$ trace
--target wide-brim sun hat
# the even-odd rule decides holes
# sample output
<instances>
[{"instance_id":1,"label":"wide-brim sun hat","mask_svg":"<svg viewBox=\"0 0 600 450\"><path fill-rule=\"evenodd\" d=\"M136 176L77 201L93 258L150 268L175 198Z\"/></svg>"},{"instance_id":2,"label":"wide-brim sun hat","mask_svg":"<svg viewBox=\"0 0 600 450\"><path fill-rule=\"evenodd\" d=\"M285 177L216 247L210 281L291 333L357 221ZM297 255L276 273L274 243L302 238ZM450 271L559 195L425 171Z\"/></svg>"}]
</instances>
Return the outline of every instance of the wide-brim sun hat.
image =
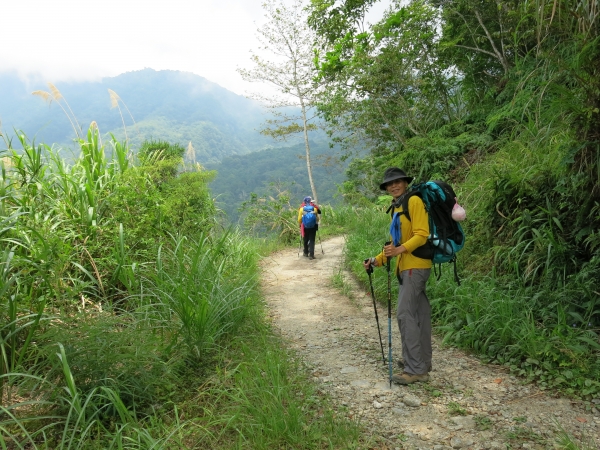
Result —
<instances>
[{"instance_id":1,"label":"wide-brim sun hat","mask_svg":"<svg viewBox=\"0 0 600 450\"><path fill-rule=\"evenodd\" d=\"M383 182L379 185L381 190L386 190L386 186L389 182L400 179L405 179L409 185L413 181L414 177L408 176L402 169L395 167L391 167L385 170Z\"/></svg>"}]
</instances>

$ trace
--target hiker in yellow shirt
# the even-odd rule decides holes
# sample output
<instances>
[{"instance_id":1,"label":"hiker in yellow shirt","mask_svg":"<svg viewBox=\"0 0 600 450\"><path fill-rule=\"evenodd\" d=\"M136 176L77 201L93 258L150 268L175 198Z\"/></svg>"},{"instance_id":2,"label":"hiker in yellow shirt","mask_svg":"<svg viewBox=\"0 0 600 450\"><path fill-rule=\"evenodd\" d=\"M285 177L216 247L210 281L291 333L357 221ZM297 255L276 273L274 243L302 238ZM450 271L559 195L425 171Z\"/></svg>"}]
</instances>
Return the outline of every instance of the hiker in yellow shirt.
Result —
<instances>
[{"instance_id":1,"label":"hiker in yellow shirt","mask_svg":"<svg viewBox=\"0 0 600 450\"><path fill-rule=\"evenodd\" d=\"M408 384L428 381L432 363L431 318L431 308L426 292L426 283L430 275L432 264L431 259L417 257L413 252L426 243L429 235L429 217L422 199L416 195L412 195L408 202L409 220L404 214L400 214L400 225L401 237L398 247L391 243L385 246L382 252L375 257L367 259L364 264L366 270L371 265L379 267L387 264L390 258L396 257L395 272L400 284L397 309L397 319L402 341L402 360L404 368L403 373L392 375L392 381L401 384ZM393 196L395 202L407 192L407 188L414 178L409 176L400 168L392 167L386 170L380 188ZM399 206L393 209L392 213L402 213L403 207Z\"/></svg>"}]
</instances>

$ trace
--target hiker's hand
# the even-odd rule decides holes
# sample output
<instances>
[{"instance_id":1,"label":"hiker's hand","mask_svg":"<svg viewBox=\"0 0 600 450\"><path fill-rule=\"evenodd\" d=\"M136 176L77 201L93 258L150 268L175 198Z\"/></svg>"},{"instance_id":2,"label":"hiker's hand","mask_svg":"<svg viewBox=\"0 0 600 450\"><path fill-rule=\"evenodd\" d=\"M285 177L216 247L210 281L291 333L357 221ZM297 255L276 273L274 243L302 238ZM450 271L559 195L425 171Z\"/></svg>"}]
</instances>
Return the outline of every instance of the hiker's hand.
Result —
<instances>
[{"instance_id":1,"label":"hiker's hand","mask_svg":"<svg viewBox=\"0 0 600 450\"><path fill-rule=\"evenodd\" d=\"M377 261L375 258L371 257L363 261L363 267L364 265L365 270L368 270L370 266L377 267Z\"/></svg>"},{"instance_id":2,"label":"hiker's hand","mask_svg":"<svg viewBox=\"0 0 600 450\"><path fill-rule=\"evenodd\" d=\"M387 258L391 258L399 255L402 253L406 252L406 248L402 245L400 247L396 247L392 244L391 244L384 246L384 254Z\"/></svg>"}]
</instances>

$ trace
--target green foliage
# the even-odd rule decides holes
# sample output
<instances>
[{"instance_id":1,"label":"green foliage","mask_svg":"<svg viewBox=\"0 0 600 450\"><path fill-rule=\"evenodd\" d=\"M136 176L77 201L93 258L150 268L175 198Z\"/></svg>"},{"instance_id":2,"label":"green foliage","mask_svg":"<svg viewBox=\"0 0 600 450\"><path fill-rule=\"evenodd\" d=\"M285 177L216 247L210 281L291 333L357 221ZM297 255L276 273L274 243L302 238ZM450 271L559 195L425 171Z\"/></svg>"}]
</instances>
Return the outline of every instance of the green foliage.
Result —
<instances>
[{"instance_id":1,"label":"green foliage","mask_svg":"<svg viewBox=\"0 0 600 450\"><path fill-rule=\"evenodd\" d=\"M212 379L208 391L202 396L209 402L204 410L203 424L220 429L221 433L206 437L198 444L207 448L245 448L249 446L256 449L286 448L305 449L338 448L362 448L356 424L344 418L328 407L327 400L308 379L309 375L296 357L283 348L270 332L259 328L256 332L235 338L237 352L230 355L218 368L218 376ZM246 360L251 360L252 364L241 362L242 354Z\"/></svg>"},{"instance_id":2,"label":"green foliage","mask_svg":"<svg viewBox=\"0 0 600 450\"><path fill-rule=\"evenodd\" d=\"M157 161L158 160L177 160L182 159L186 149L180 144L177 143L173 144L167 141L150 139L142 142L138 150L138 157L143 160Z\"/></svg>"},{"instance_id":3,"label":"green foliage","mask_svg":"<svg viewBox=\"0 0 600 450\"><path fill-rule=\"evenodd\" d=\"M565 431L563 427L559 424L557 424L558 430L557 444L562 448L566 450L593 450L599 447L598 446L594 438L583 433L579 439Z\"/></svg>"},{"instance_id":4,"label":"green foliage","mask_svg":"<svg viewBox=\"0 0 600 450\"><path fill-rule=\"evenodd\" d=\"M193 236L199 233L209 233L215 223L216 209L207 184L215 177L215 172L195 171L193 172L184 172L163 185L162 190L165 199L161 209L161 215L165 218L169 229L175 229L184 235Z\"/></svg>"},{"instance_id":5,"label":"green foliage","mask_svg":"<svg viewBox=\"0 0 600 450\"><path fill-rule=\"evenodd\" d=\"M60 386L54 386L47 378L25 374L12 374L13 378L21 379L34 386L33 392L55 391L57 395L52 401L35 399L27 402L27 412L22 412L22 403L14 403L0 406L0 410L6 419L0 426L3 448L51 448L55 449L86 448L120 449L125 448L144 449L172 444L182 446L177 433L183 426L178 423L170 430L161 423L159 418L155 416L155 426L151 429L146 428L140 423L135 410L127 407L123 402L118 393L107 387L93 389L84 395L78 388L64 347L58 343L56 352L57 369L61 371L62 378ZM111 411L115 421L106 421L107 411ZM55 412L63 410L63 414Z\"/></svg>"},{"instance_id":6,"label":"green foliage","mask_svg":"<svg viewBox=\"0 0 600 450\"><path fill-rule=\"evenodd\" d=\"M430 289L433 316L444 336L444 341L457 346L471 348L495 362L507 365L517 374L537 381L540 386L546 388L559 388L571 394L586 397L600 392L600 384L594 381L600 375L600 368L594 355L600 347L595 329L590 326L596 305L593 301L586 304L587 313L581 314L570 311L563 299L568 298L578 298L577 294L566 289L555 291L545 291L509 284L502 280L466 278L458 289L451 280L445 279L439 283L431 283Z\"/></svg>"},{"instance_id":7,"label":"green foliage","mask_svg":"<svg viewBox=\"0 0 600 450\"><path fill-rule=\"evenodd\" d=\"M493 138L483 130L479 130L474 126L461 123L456 123L441 128L430 134L427 138L415 137L408 140L402 152L387 152L362 158L356 158L351 161L346 172L347 180L340 189L346 202L367 205L380 194L379 185L383 173L387 167L394 166L400 167L416 178L416 182L437 179L449 181L453 179L461 179L468 173L469 165L483 159L489 154L495 152Z\"/></svg>"},{"instance_id":8,"label":"green foliage","mask_svg":"<svg viewBox=\"0 0 600 450\"><path fill-rule=\"evenodd\" d=\"M594 2L477 2L462 0L453 2L415 1L407 5L395 2L380 22L361 31L347 17L361 17L370 1L312 2L311 25L332 45L317 58L320 80L327 84L327 93L322 98L321 110L334 139L347 146L358 138L369 144L370 155L350 162L347 179L340 190L348 202L366 207L380 200L378 185L385 168L396 164L421 180L441 178L452 183L469 218L463 223L468 240L459 257L460 270L469 274L459 289L446 280L431 285L433 313L446 342L470 348L547 388L558 388L572 395L586 397L597 395L599 371L597 360L600 305L598 298L600 248L598 239L600 200L600 78L598 70L600 33ZM367 224L348 222L353 231L348 239L349 263L358 276L365 278L360 263L383 238L375 236ZM376 225L382 234L388 227Z\"/></svg>"},{"instance_id":9,"label":"green foliage","mask_svg":"<svg viewBox=\"0 0 600 450\"><path fill-rule=\"evenodd\" d=\"M171 402L183 390L182 375L191 366L204 370L226 335L234 331L247 318L256 298L256 254L241 235L213 235L215 209L207 186L213 174L201 170L179 173L179 157L173 160L148 157L142 166L131 164L127 147L113 140L111 158L107 158L96 127L91 127L81 145L80 157L70 166L49 146L30 144L24 135L19 137L23 150L8 148L1 167L0 264L0 338L0 387L7 402L1 409L5 419L0 426L3 441L19 447L46 448L124 448L147 448L178 440L172 436L182 428L178 424L164 425L161 420L170 414ZM23 403L24 396L33 400Z\"/></svg>"},{"instance_id":10,"label":"green foliage","mask_svg":"<svg viewBox=\"0 0 600 450\"><path fill-rule=\"evenodd\" d=\"M346 31L331 33L330 24L321 19L332 14L342 14L333 5L320 2L313 2L312 23L331 44L323 55L319 55L316 62L319 70L319 80L326 83L327 89L321 98L320 111L330 125L330 133L345 148L352 147L363 139L372 147L374 154L401 150L412 137L427 138L428 133L449 122L459 121L463 114L457 82L453 71L440 68L436 32L439 22L437 9L423 1L416 1L399 8L397 4L370 30L358 32L354 24L344 21L338 24L346 27ZM348 2L341 6L349 18L356 14L364 14L363 7L368 7L371 2Z\"/></svg>"},{"instance_id":11,"label":"green foliage","mask_svg":"<svg viewBox=\"0 0 600 450\"><path fill-rule=\"evenodd\" d=\"M182 357L168 349L170 344L168 328L156 329L146 320L141 312L115 315L103 315L88 306L84 313L79 313L63 327L49 327L46 332L41 334L37 343L42 362L38 373L47 373L50 380L59 378L63 370L62 358L58 360L54 358L58 341L63 347L64 356L69 361L71 376L79 394L85 397L105 388L109 389L118 396L124 407L130 410L136 409L140 413L144 411L148 412L151 405L165 400L176 382L177 366ZM95 400L96 406L102 409L101 418L118 416L118 411L108 398L109 404L100 405L101 397ZM63 386L56 386L57 391L51 392L51 398L61 398ZM169 330L175 335L174 330Z\"/></svg>"},{"instance_id":12,"label":"green foliage","mask_svg":"<svg viewBox=\"0 0 600 450\"><path fill-rule=\"evenodd\" d=\"M147 275L148 279L143 281L145 301L156 299L151 302L161 306L157 309L166 328L174 315L178 318L180 339L189 351L189 360L198 363L226 336L234 333L245 319L256 298L255 257L239 234L225 234L217 241L212 241L209 236L201 234L197 242L184 238L173 238L172 245L158 250L156 272Z\"/></svg>"},{"instance_id":13,"label":"green foliage","mask_svg":"<svg viewBox=\"0 0 600 450\"><path fill-rule=\"evenodd\" d=\"M289 194L285 191L281 191L267 197L259 198L257 194L251 193L249 201L243 203L240 209L244 222L245 227L255 233L261 235L272 233L276 235L281 242L290 243L298 239L300 235L300 226L298 222L298 209L290 204L290 199Z\"/></svg>"},{"instance_id":14,"label":"green foliage","mask_svg":"<svg viewBox=\"0 0 600 450\"><path fill-rule=\"evenodd\" d=\"M475 415L474 419L478 431L484 431L490 429L492 425L492 422L490 418L486 416L482 415Z\"/></svg>"},{"instance_id":15,"label":"green foliage","mask_svg":"<svg viewBox=\"0 0 600 450\"><path fill-rule=\"evenodd\" d=\"M597 71L599 31L591 3L570 1L538 5L523 2L481 3L464 0L456 2L414 1L406 5L394 4L380 22L360 32L348 18L361 16L371 2L312 2L311 24L332 47L318 58L319 78L328 85L320 109L331 127L332 136L344 144L362 136L371 146L371 156L352 162L342 192L352 203L361 203L360 197L375 198L379 178L385 167L396 164L421 180L439 178L456 182L465 181L464 202L475 220L471 247L475 255L485 253L471 268L489 270L490 253L485 250L493 246L498 268L529 283L561 286L597 257L597 216L600 191L599 164L600 78Z\"/></svg>"},{"instance_id":16,"label":"green foliage","mask_svg":"<svg viewBox=\"0 0 600 450\"><path fill-rule=\"evenodd\" d=\"M450 415L459 415L463 416L467 414L467 412L459 403L455 402L449 402L447 405L448 411Z\"/></svg>"}]
</instances>

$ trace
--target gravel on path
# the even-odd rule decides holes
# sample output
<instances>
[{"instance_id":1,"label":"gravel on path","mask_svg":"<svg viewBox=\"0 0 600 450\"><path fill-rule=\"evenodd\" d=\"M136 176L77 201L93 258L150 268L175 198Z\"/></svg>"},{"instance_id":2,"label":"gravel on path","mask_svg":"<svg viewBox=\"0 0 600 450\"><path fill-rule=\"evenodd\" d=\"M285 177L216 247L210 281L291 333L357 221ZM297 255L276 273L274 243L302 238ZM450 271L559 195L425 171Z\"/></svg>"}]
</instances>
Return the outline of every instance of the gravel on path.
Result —
<instances>
[{"instance_id":1,"label":"gravel on path","mask_svg":"<svg viewBox=\"0 0 600 450\"><path fill-rule=\"evenodd\" d=\"M360 421L368 435L388 449L498 449L517 448L546 449L561 448L556 443L556 433L558 426L579 439L582 435L600 444L600 415L596 409L587 413L581 404L566 398L555 397L513 376L502 366L483 364L475 357L460 350L441 346L439 339L434 338L433 365L430 382L407 386L389 385L388 366L383 364L372 300L368 289L358 286L342 267L344 238L338 237L324 241L315 249L316 260L310 260L297 253L297 249L288 249L275 253L263 261L262 289L275 327L289 344L303 359L312 372L313 378L332 399L334 409L352 419ZM385 355L387 356L388 328L387 308L381 303L377 304ZM394 314L392 320L393 360L400 350L400 338ZM376 269L374 282L387 283L385 271ZM340 276L344 281L346 289L339 290ZM333 285L334 277L338 278L338 288Z\"/></svg>"}]
</instances>

